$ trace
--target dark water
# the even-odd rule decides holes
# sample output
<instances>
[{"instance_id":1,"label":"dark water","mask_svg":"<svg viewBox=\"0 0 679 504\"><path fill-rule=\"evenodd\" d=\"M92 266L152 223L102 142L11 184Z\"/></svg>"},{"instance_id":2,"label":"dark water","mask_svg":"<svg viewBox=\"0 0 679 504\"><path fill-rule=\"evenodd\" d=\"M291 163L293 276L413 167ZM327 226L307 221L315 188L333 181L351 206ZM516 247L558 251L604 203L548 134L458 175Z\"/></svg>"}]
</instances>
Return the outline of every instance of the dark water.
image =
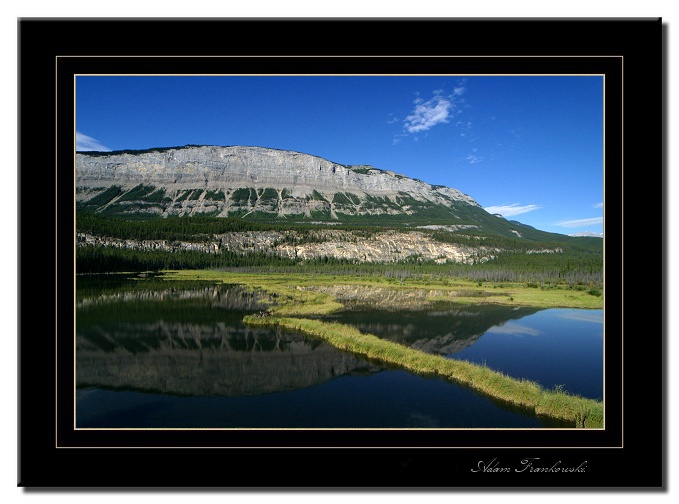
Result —
<instances>
[{"instance_id":1,"label":"dark water","mask_svg":"<svg viewBox=\"0 0 679 504\"><path fill-rule=\"evenodd\" d=\"M549 427L554 426L444 380L422 377L400 370L387 369L299 333L272 328L250 329L243 325L242 316L265 309L259 296L234 285L215 286L205 283L166 284L153 280L129 282L118 276L80 279L77 288L76 336L76 427L81 428L354 428ZM571 337L568 332L552 333L549 316L525 323L546 312L512 312L514 318L493 310L486 316L480 308L467 308L454 316L449 310L411 312L401 311L385 315L378 312L349 312L340 316L370 325L370 332L394 338L422 349L485 362L536 373L555 368L554 364L539 366L527 359L510 358L512 345L539 358L558 340ZM573 324L573 316L581 312L572 310L561 313L557 327ZM601 387L601 352L598 378L581 378L582 386ZM587 338L596 339L596 333L581 334L573 346L589 345ZM572 351L567 357L571 367L585 368L585 364L572 361L583 357ZM600 322L576 322L582 326L602 328ZM492 348L505 348L493 358ZM381 322L381 315L388 316L388 324ZM496 328L510 329L511 335ZM535 333L545 333L540 340Z\"/></svg>"},{"instance_id":2,"label":"dark water","mask_svg":"<svg viewBox=\"0 0 679 504\"><path fill-rule=\"evenodd\" d=\"M545 388L559 387L571 393L599 400L603 400L603 310L548 309L518 320L511 320L502 325L495 326L489 330L474 344L455 354L449 354L452 358L481 363L515 377L528 379L539 382Z\"/></svg>"},{"instance_id":3,"label":"dark water","mask_svg":"<svg viewBox=\"0 0 679 504\"><path fill-rule=\"evenodd\" d=\"M571 393L599 400L603 399L603 310L517 308L505 306L474 306L456 307L450 304L397 311L375 309L364 304L348 312L333 316L334 321L353 325L366 332L428 352L482 364L516 378L525 378L539 383L545 388L559 387Z\"/></svg>"},{"instance_id":4,"label":"dark water","mask_svg":"<svg viewBox=\"0 0 679 504\"><path fill-rule=\"evenodd\" d=\"M403 371L379 371L363 376L350 374L336 377L318 384L289 391L232 397L215 395L179 397L167 394L96 389L77 389L77 427L115 427L142 428L152 427L185 428L392 428L498 427L546 427L544 423L533 417L501 408L473 392L437 379L422 378Z\"/></svg>"}]
</instances>

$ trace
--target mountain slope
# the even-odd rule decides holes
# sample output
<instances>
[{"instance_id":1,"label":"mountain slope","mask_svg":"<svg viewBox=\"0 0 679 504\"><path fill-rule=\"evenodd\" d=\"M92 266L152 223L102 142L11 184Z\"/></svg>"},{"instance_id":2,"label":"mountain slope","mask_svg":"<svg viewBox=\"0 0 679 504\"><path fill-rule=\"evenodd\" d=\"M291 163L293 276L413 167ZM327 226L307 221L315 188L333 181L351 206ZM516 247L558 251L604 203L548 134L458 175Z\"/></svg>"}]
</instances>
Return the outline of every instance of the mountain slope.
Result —
<instances>
[{"instance_id":1,"label":"mountain slope","mask_svg":"<svg viewBox=\"0 0 679 504\"><path fill-rule=\"evenodd\" d=\"M513 236L530 233L531 228L489 214L471 197L453 188L433 185L392 172L366 166L346 166L304 153L256 147L188 146L152 149L147 151L83 152L76 153L76 202L78 210L93 212L103 215L160 217L198 215L244 218L251 220L286 222L350 223L457 226L449 229L473 229L477 232Z\"/></svg>"},{"instance_id":2,"label":"mountain slope","mask_svg":"<svg viewBox=\"0 0 679 504\"><path fill-rule=\"evenodd\" d=\"M273 267L332 262L349 267L361 263L398 263L406 269L417 263L487 265L497 271L510 272L509 279L517 272L541 271L561 280L570 275L598 282L602 263L602 239L549 233L486 212L475 200L456 189L432 184L368 166L346 166L307 154L256 147L188 146L137 151L76 153L76 263L79 272L127 271L216 267Z\"/></svg>"}]
</instances>

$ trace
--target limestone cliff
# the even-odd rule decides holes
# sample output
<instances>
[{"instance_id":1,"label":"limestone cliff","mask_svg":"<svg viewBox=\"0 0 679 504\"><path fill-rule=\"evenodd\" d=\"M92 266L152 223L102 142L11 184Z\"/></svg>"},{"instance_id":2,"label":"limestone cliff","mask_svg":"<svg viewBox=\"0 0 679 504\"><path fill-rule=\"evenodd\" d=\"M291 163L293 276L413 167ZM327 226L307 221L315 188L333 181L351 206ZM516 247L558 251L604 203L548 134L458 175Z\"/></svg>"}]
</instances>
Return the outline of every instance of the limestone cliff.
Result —
<instances>
[{"instance_id":1,"label":"limestone cliff","mask_svg":"<svg viewBox=\"0 0 679 504\"><path fill-rule=\"evenodd\" d=\"M453 188L433 185L389 171L366 166L347 166L304 153L257 147L186 146L143 151L83 152L75 154L75 200L80 215L124 217L131 221L200 215L218 218L237 218L231 222L258 221L247 232L234 225L225 232L212 227L194 235L168 239L146 239L143 233L112 235L79 227L75 240L78 247L98 245L132 250L193 251L214 254L226 252L241 255L256 253L297 260L333 258L364 262L395 262L407 260L466 263L484 262L495 257L500 249L484 245L485 238L495 235L534 241L549 241L557 236L489 214L469 196ZM562 252L537 246L536 252ZM367 224L363 234L355 230Z\"/></svg>"},{"instance_id":2,"label":"limestone cliff","mask_svg":"<svg viewBox=\"0 0 679 504\"><path fill-rule=\"evenodd\" d=\"M306 260L326 257L361 262L397 262L415 258L425 261L464 263L484 262L493 257L500 249L485 246L473 247L437 242L429 235L419 231L401 232L390 230L376 233L368 237L358 236L350 231L330 230L317 231L314 241L307 241L301 244L295 244L296 231L287 231L237 232L213 235L210 240L197 242L161 240L127 240L98 236L82 233L77 234L77 246L102 246L134 250L175 252L182 251L194 251L213 254L229 251L240 255L259 253L290 259Z\"/></svg>"},{"instance_id":3,"label":"limestone cliff","mask_svg":"<svg viewBox=\"0 0 679 504\"><path fill-rule=\"evenodd\" d=\"M365 166L346 166L304 153L256 147L238 146L188 146L180 148L156 149L150 151L92 152L76 153L76 202L80 207L106 214L149 213L163 216L205 214L234 217L260 214L281 218L294 217L325 220L340 220L357 216L401 215L408 216L433 211L452 219L470 209L486 213L472 198L453 188L433 185L392 172Z\"/></svg>"}]
</instances>

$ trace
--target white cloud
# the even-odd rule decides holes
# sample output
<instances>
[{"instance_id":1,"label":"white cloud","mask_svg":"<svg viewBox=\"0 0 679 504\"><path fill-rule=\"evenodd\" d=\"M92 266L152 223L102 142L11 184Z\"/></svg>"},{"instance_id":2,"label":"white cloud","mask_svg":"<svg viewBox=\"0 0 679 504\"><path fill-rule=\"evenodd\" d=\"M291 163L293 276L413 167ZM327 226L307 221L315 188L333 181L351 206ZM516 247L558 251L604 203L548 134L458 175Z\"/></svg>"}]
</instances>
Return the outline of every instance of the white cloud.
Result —
<instances>
[{"instance_id":1,"label":"white cloud","mask_svg":"<svg viewBox=\"0 0 679 504\"><path fill-rule=\"evenodd\" d=\"M436 125L442 123L447 123L450 110L453 105L452 101L440 95L436 95L429 100L425 102L420 99L414 101L416 105L411 114L407 116L404 122L405 129L410 133L417 133L429 130Z\"/></svg>"},{"instance_id":2,"label":"white cloud","mask_svg":"<svg viewBox=\"0 0 679 504\"><path fill-rule=\"evenodd\" d=\"M499 214L504 217L508 217L517 215L533 211L542 208L541 206L533 204L520 206L517 202L513 204L487 207L484 209L491 214Z\"/></svg>"},{"instance_id":3,"label":"white cloud","mask_svg":"<svg viewBox=\"0 0 679 504\"><path fill-rule=\"evenodd\" d=\"M556 226L571 228L584 227L598 225L603 223L603 217L596 217L594 218L580 219L563 221L555 223Z\"/></svg>"},{"instance_id":4,"label":"white cloud","mask_svg":"<svg viewBox=\"0 0 679 504\"><path fill-rule=\"evenodd\" d=\"M111 149L107 147L102 144L97 140L91 137L76 131L76 151L111 151Z\"/></svg>"},{"instance_id":5,"label":"white cloud","mask_svg":"<svg viewBox=\"0 0 679 504\"><path fill-rule=\"evenodd\" d=\"M448 123L455 113L461 113L459 104L464 103L464 99L460 96L465 92L464 82L460 82L450 93L446 93L442 88L432 90L431 98L427 100L421 96L421 92L415 92L415 98L412 102L414 106L409 114L402 122L403 126L403 136L425 133L438 124ZM394 114L390 114L390 119L396 116ZM467 128L471 127L471 123L467 123ZM416 140L415 136L412 140ZM389 120L390 123L394 121Z\"/></svg>"},{"instance_id":6,"label":"white cloud","mask_svg":"<svg viewBox=\"0 0 679 504\"><path fill-rule=\"evenodd\" d=\"M595 204L594 203L594 208L603 208L604 205L603 202L599 202Z\"/></svg>"}]
</instances>

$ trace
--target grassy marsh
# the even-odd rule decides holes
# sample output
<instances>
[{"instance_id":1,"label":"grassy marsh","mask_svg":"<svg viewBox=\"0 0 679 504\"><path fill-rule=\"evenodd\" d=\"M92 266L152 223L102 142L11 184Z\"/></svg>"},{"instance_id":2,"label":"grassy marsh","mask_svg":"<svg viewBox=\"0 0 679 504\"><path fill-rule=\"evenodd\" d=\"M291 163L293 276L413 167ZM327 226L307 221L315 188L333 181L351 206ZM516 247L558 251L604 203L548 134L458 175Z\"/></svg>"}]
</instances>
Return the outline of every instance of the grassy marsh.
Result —
<instances>
[{"instance_id":1,"label":"grassy marsh","mask_svg":"<svg viewBox=\"0 0 679 504\"><path fill-rule=\"evenodd\" d=\"M513 306L529 306L539 308L562 308L603 309L603 296L593 296L586 290L577 290L566 287L537 288L521 283L480 283L454 278L446 279L425 277L396 280L382 276L299 274L265 273L241 273L213 270L164 271L163 278L170 280L202 280L245 285L278 296L277 302L282 310L284 302L300 301L307 305L312 303L312 299L300 293L311 287L328 287L341 285L388 288L397 290L416 289L426 289L432 293L432 301L453 301L463 304L491 303ZM285 306L286 314L299 314L294 306ZM320 306L331 301L320 297L317 301L320 310L328 309ZM307 308L305 314L310 315L315 314ZM328 313L321 310L318 315Z\"/></svg>"},{"instance_id":2,"label":"grassy marsh","mask_svg":"<svg viewBox=\"0 0 679 504\"><path fill-rule=\"evenodd\" d=\"M483 366L430 354L359 331L351 326L306 318L336 312L344 307L333 295L323 292L322 288L342 285L399 289L427 289L430 301L452 301L464 304L490 303L517 306L602 309L604 297L591 295L587 291L553 288L545 290L520 284L485 284L455 279L412 279L397 283L383 277L262 274L246 274L207 270L164 271L164 278L168 280L201 280L238 284L265 292L272 306L265 314L245 317L245 322L252 325L275 325L300 331L323 340L340 349L421 374L438 376L469 387L483 394L523 408L536 414L572 423L573 427L603 428L603 406L601 402L569 394L559 389L549 390L532 381L516 379Z\"/></svg>"}]
</instances>

